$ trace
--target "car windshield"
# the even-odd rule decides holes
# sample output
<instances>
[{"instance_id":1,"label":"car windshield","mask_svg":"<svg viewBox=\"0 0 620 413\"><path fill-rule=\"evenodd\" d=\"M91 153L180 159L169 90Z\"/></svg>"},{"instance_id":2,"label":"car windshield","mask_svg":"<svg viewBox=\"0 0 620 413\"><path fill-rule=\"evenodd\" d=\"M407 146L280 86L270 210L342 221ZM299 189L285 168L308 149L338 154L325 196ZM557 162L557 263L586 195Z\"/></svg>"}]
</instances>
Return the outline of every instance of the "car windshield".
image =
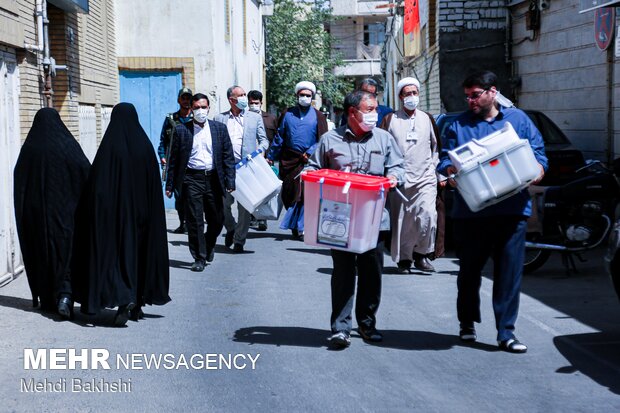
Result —
<instances>
[{"instance_id":1,"label":"car windshield","mask_svg":"<svg viewBox=\"0 0 620 413\"><path fill-rule=\"evenodd\" d=\"M564 134L555 123L554 123L545 115L543 113L526 111L527 114L532 120L541 133L546 144L569 144L570 142Z\"/></svg>"}]
</instances>

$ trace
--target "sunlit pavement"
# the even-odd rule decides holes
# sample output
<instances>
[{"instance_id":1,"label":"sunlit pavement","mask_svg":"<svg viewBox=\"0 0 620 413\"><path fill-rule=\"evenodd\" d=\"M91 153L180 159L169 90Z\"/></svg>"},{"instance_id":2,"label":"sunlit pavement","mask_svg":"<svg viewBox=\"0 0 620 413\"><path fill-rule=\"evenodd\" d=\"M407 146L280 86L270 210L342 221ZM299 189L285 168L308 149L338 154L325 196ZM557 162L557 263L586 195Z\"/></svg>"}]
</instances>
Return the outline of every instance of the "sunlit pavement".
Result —
<instances>
[{"instance_id":1,"label":"sunlit pavement","mask_svg":"<svg viewBox=\"0 0 620 413\"><path fill-rule=\"evenodd\" d=\"M270 221L268 232L250 231L245 254L235 254L223 247L223 237L219 238L215 259L202 273L192 273L186 235L169 234L172 303L145 308L146 318L122 328L112 328L113 309L91 320L78 313L71 323L33 309L25 275L0 290L0 349L0 411L135 411L388 411L487 412L506 411L620 411L620 304L609 284L602 265L602 250L585 255L587 263L577 263L579 272L567 276L558 256L524 280L517 335L530 349L520 356L498 351L490 298L493 284L485 277L481 291L483 323L477 326L478 342L470 346L459 342L455 309L457 260L450 256L433 261L438 273L399 275L387 255L377 327L384 333L384 343L368 345L354 332L350 349L331 351L326 339L329 335L331 258L328 250L303 245ZM58 361L60 369L25 369L24 349L103 349L109 353L109 369L66 369L67 359ZM131 383L129 392L96 391L101 383ZM34 392L34 383L67 383L64 391ZM169 364L147 368L144 358L168 355ZM167 213L169 229L178 227L174 210ZM122 364L133 358L134 366Z\"/></svg>"}]
</instances>

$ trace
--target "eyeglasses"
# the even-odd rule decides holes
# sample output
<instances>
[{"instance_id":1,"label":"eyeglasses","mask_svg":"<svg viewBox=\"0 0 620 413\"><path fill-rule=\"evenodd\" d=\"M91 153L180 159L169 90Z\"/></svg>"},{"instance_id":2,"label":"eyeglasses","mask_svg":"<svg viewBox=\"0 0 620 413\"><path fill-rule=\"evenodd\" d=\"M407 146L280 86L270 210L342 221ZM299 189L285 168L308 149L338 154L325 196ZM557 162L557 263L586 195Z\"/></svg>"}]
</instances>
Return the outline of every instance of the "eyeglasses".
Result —
<instances>
[{"instance_id":1,"label":"eyeglasses","mask_svg":"<svg viewBox=\"0 0 620 413\"><path fill-rule=\"evenodd\" d=\"M485 89L482 91L476 92L468 96L466 95L464 98L466 102L478 100L483 94L489 91L489 89Z\"/></svg>"}]
</instances>

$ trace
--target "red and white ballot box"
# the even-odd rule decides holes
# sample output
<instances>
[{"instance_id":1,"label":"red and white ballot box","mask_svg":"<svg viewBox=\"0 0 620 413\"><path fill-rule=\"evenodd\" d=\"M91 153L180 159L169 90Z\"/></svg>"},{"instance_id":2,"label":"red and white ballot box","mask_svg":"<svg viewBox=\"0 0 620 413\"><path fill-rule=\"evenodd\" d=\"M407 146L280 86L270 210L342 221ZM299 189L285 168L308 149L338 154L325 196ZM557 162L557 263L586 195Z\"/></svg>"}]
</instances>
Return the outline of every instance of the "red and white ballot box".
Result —
<instances>
[{"instance_id":1,"label":"red and white ballot box","mask_svg":"<svg viewBox=\"0 0 620 413\"><path fill-rule=\"evenodd\" d=\"M519 192L541 174L540 166L536 159L528 140L519 138L510 123L506 122L502 129L480 139L475 139L447 153L458 172L455 177L457 184L457 189L471 210L476 212L501 201Z\"/></svg>"},{"instance_id":2,"label":"red and white ballot box","mask_svg":"<svg viewBox=\"0 0 620 413\"><path fill-rule=\"evenodd\" d=\"M232 196L248 211L252 213L260 206L274 197L278 195L281 189L282 183L274 173L262 154L262 150L257 150L236 164L236 171L235 182L236 190L232 192Z\"/></svg>"},{"instance_id":3,"label":"red and white ballot box","mask_svg":"<svg viewBox=\"0 0 620 413\"><path fill-rule=\"evenodd\" d=\"M307 172L302 177L304 184L304 242L309 245L320 246L357 253L363 253L376 247L378 239L380 225L386 197L390 184L388 178L322 169L317 171Z\"/></svg>"}]
</instances>

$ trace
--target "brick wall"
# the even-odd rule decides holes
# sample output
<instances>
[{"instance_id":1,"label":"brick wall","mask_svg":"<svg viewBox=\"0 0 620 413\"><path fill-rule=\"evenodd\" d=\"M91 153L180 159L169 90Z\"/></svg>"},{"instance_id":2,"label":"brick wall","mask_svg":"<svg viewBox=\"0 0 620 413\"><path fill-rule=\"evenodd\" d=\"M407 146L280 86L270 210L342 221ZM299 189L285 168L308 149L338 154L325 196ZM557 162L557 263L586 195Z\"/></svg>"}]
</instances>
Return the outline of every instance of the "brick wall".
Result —
<instances>
[{"instance_id":1,"label":"brick wall","mask_svg":"<svg viewBox=\"0 0 620 413\"><path fill-rule=\"evenodd\" d=\"M465 29L469 30L486 29L504 29L506 25L506 11L504 7L504 3L500 1L463 1L439 0L439 11L438 18L440 31L447 32L455 32Z\"/></svg>"},{"instance_id":2,"label":"brick wall","mask_svg":"<svg viewBox=\"0 0 620 413\"><path fill-rule=\"evenodd\" d=\"M439 77L439 72L438 51L436 45L421 56L411 61L405 68L403 77L411 76L419 80L421 85L420 90L420 99L419 108L432 114L437 114L441 112L440 86Z\"/></svg>"},{"instance_id":3,"label":"brick wall","mask_svg":"<svg viewBox=\"0 0 620 413\"><path fill-rule=\"evenodd\" d=\"M50 54L55 60L57 65L68 65L69 71L58 70L56 76L52 78L53 95L52 100L53 107L59 111L64 122L77 139L79 135L78 108L81 103L93 104L97 109L98 135L102 136L101 108L112 106L118 101L118 74L115 47L114 16L113 0L90 1L90 14L67 13L48 3ZM44 85L43 81L42 54L30 52L22 48L16 52L19 69L20 81L20 114L22 140L26 137L35 114L45 103L42 93ZM35 11L33 2L29 0L19 0L19 21L23 28L25 42L31 44L37 43Z\"/></svg>"}]
</instances>

